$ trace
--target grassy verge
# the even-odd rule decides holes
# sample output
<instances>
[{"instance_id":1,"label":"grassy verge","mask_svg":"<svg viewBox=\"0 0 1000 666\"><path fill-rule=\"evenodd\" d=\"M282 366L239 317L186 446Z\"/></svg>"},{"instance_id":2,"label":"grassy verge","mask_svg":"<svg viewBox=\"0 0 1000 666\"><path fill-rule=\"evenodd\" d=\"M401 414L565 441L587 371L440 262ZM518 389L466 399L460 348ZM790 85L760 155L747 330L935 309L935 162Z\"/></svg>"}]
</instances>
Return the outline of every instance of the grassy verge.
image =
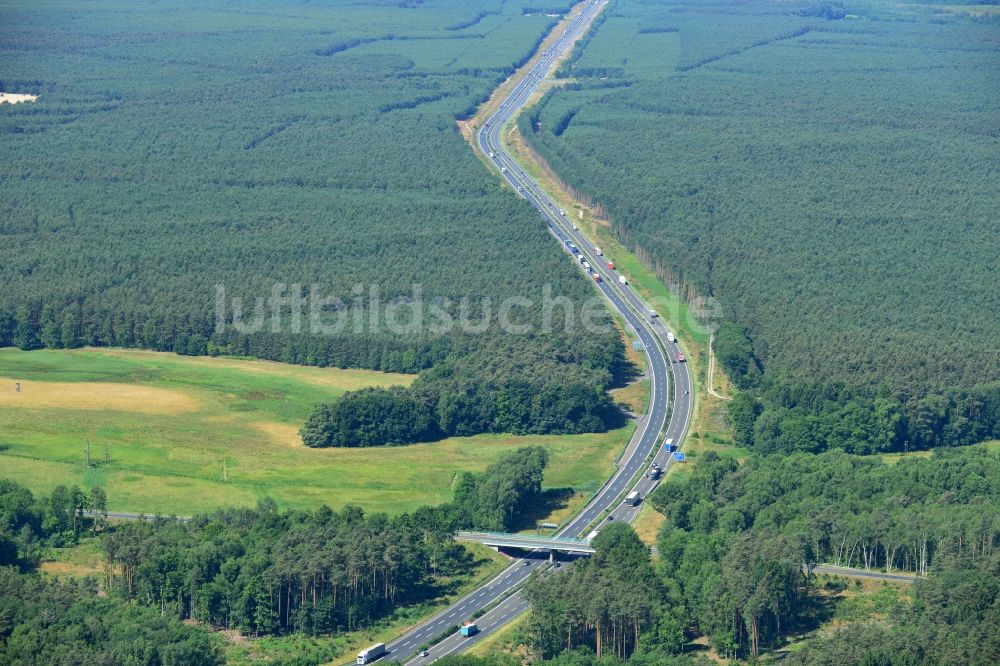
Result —
<instances>
[{"instance_id":1,"label":"grassy verge","mask_svg":"<svg viewBox=\"0 0 1000 666\"><path fill-rule=\"evenodd\" d=\"M903 453L895 453L879 454L880 459L889 464L894 464L907 458L929 458L933 456L936 449L929 450L920 450ZM1000 451L1000 440L988 440L972 445L974 447L980 447L992 452Z\"/></svg>"},{"instance_id":2,"label":"grassy verge","mask_svg":"<svg viewBox=\"0 0 1000 666\"><path fill-rule=\"evenodd\" d=\"M648 546L655 546L659 531L666 519L664 515L655 510L649 503L643 503L638 516L632 525L640 539ZM654 559L658 556L654 555Z\"/></svg>"},{"instance_id":3,"label":"grassy verge","mask_svg":"<svg viewBox=\"0 0 1000 666\"><path fill-rule=\"evenodd\" d=\"M301 445L297 431L314 404L337 399L345 391L367 386L410 383L413 377L364 371L310 368L255 361L188 357L150 352L117 350L47 350L27 353L5 348L0 351L0 456L4 476L17 479L35 491L47 494L57 484L104 485L112 510L185 515L226 506L250 506L269 494L285 507L357 504L368 510L399 513L450 500L452 483L459 470L477 471L511 450L533 443L548 448L551 458L545 485L587 494L602 485L631 432L631 425L613 432L566 436L531 436L483 435L394 448L312 450ZM83 462L89 441L91 465ZM14 381L21 381L22 391L15 394Z\"/></svg>"},{"instance_id":4,"label":"grassy verge","mask_svg":"<svg viewBox=\"0 0 1000 666\"><path fill-rule=\"evenodd\" d=\"M875 623L887 621L893 616L906 611L913 601L911 585L882 581L855 579L819 574L816 578L819 593L820 605L816 625L808 630L789 636L785 644L767 659L771 662L779 661L783 653L795 652L800 649L806 640L813 637L829 635L835 631L856 623Z\"/></svg>"},{"instance_id":5,"label":"grassy verge","mask_svg":"<svg viewBox=\"0 0 1000 666\"><path fill-rule=\"evenodd\" d=\"M530 611L520 615L487 637L475 644L466 653L477 656L484 656L492 654L514 654L524 661L530 656L524 644L524 635Z\"/></svg>"},{"instance_id":6,"label":"grassy verge","mask_svg":"<svg viewBox=\"0 0 1000 666\"><path fill-rule=\"evenodd\" d=\"M102 545L98 538L83 536L79 544L69 548L50 548L45 554L38 569L43 573L55 576L96 576L103 580L101 576L104 570L104 553Z\"/></svg>"},{"instance_id":7,"label":"grassy verge","mask_svg":"<svg viewBox=\"0 0 1000 666\"><path fill-rule=\"evenodd\" d=\"M624 386L611 391L612 398L618 403L622 405L633 414L643 414L647 413L650 391L650 384L646 356L640 351L633 349L632 345L638 338L623 322L617 314L615 318L625 350L626 359L638 375Z\"/></svg>"}]
</instances>

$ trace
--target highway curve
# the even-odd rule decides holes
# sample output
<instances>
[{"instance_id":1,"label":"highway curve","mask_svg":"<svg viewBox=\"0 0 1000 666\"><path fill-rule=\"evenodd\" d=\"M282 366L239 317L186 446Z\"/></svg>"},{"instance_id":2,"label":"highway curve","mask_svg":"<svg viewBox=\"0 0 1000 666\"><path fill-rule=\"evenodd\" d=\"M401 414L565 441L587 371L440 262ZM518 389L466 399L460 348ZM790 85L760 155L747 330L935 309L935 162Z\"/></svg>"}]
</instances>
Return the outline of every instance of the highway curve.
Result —
<instances>
[{"instance_id":1,"label":"highway curve","mask_svg":"<svg viewBox=\"0 0 1000 666\"><path fill-rule=\"evenodd\" d=\"M646 350L651 387L648 413L642 418L613 475L582 510L558 532L558 536L587 537L608 520L632 521L640 508L623 505L620 500L627 491L636 490L645 498L658 484L643 474L654 459L665 471L673 460L659 444L661 434L680 444L690 421L693 406L692 383L687 364L673 362L680 351L676 344L668 342L665 325L628 285L620 284L617 273L608 267L592 246L539 187L503 149L500 139L501 128L518 113L561 54L570 49L604 5L604 0L591 0L535 65L522 78L476 135L477 148L494 163L506 181L537 208L556 240L562 244L570 259L579 265L569 246L572 242L602 279L598 282L581 267L584 278L589 279L635 333ZM548 553L527 553L493 579L388 644L385 659L421 665L463 650L525 611L528 605L516 590L535 570L548 568ZM427 657L417 655L419 648L489 606L490 610L475 619L481 632L467 639L454 632L431 648ZM671 385L674 393L671 408Z\"/></svg>"}]
</instances>

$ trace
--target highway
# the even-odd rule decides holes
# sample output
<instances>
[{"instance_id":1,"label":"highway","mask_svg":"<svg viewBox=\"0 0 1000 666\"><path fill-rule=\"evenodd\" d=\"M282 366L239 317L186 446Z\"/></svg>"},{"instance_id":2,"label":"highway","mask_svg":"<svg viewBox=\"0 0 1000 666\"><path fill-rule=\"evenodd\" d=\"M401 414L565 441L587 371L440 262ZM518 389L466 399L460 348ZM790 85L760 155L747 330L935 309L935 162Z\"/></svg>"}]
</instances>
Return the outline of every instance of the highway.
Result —
<instances>
[{"instance_id":1,"label":"highway","mask_svg":"<svg viewBox=\"0 0 1000 666\"><path fill-rule=\"evenodd\" d=\"M500 140L501 129L530 98L559 56L572 47L604 5L604 0L590 1L558 39L520 80L476 135L477 146L512 187L537 208L551 232L577 266L581 266L568 246L572 242L602 279L597 282L589 273L585 274L643 344L648 363L650 398L646 416L642 417L613 474L578 515L560 528L557 537L590 538L608 521L632 521L641 507L621 504L621 497L634 488L645 498L659 483L644 475L653 459L666 471L673 459L660 446L660 434L681 444L692 414L691 377L686 364L672 362L681 350L667 339L667 328L630 287L619 283L618 274L607 266L587 239L577 230L556 205L504 150ZM535 570L548 569L548 553L539 551L527 553L493 579L390 643L382 660L395 660L421 666L449 654L460 652L513 619L528 607L517 589ZM474 617L481 632L466 639L453 630L455 626ZM416 654L421 646L450 631L450 635L431 647L426 658ZM475 618L486 607L490 610ZM674 393L671 410L671 387Z\"/></svg>"}]
</instances>

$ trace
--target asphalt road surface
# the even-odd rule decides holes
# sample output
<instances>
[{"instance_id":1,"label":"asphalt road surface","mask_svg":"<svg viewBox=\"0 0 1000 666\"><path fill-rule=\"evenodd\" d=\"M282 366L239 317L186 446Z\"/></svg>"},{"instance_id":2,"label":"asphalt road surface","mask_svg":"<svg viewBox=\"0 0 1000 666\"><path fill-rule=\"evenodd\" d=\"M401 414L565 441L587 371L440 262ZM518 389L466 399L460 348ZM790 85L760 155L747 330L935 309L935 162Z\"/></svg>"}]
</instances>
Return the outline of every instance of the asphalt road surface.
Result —
<instances>
[{"instance_id":1,"label":"asphalt road surface","mask_svg":"<svg viewBox=\"0 0 1000 666\"><path fill-rule=\"evenodd\" d=\"M603 6L603 0L589 3L552 47L545 51L537 64L520 81L475 137L479 147L496 165L507 182L538 209L552 233L575 262L580 265L570 247L571 242L593 267L587 277L634 331L646 350L651 387L649 408L618 463L617 471L579 514L561 528L556 536L589 537L610 521L632 521L641 507L622 504L622 497L633 489L645 498L659 483L645 474L654 460L665 472L673 460L660 443L661 433L679 445L690 421L692 409L691 378L686 364L674 362L681 349L667 340L667 328L629 286L620 283L617 275L597 253L595 249L502 147L499 134L503 126L524 105L559 55L571 47ZM516 589L537 569L557 574L562 567L549 568L547 551L523 554L498 576L387 645L385 660L397 660L418 666L466 649L522 613L528 606ZM455 632L429 649L428 657L418 656L419 648L469 619L475 619L479 633L467 638ZM478 617L473 617L487 606L490 610ZM593 280L593 272L601 276L601 281ZM572 557L564 555L561 561L570 561ZM671 410L671 386L674 394Z\"/></svg>"}]
</instances>

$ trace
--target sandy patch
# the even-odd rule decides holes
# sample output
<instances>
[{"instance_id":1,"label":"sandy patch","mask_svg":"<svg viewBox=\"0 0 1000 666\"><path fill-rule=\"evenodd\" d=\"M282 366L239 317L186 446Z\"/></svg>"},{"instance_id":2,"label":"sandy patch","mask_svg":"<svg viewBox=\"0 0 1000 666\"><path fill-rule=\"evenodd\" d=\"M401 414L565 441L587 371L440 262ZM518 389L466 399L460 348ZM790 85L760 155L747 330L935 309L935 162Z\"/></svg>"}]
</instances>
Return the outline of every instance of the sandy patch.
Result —
<instances>
[{"instance_id":1,"label":"sandy patch","mask_svg":"<svg viewBox=\"0 0 1000 666\"><path fill-rule=\"evenodd\" d=\"M302 448L303 444L299 433L299 429L292 425L274 422L256 422L251 424L256 429L263 433L273 442L292 448Z\"/></svg>"},{"instance_id":2,"label":"sandy patch","mask_svg":"<svg viewBox=\"0 0 1000 666\"><path fill-rule=\"evenodd\" d=\"M156 414L176 414L199 410L199 401L189 395L179 391L128 384L93 382L47 382L21 381L14 378L0 377L0 407L46 408L125 411ZM15 384L20 381L21 392L15 391Z\"/></svg>"},{"instance_id":3,"label":"sandy patch","mask_svg":"<svg viewBox=\"0 0 1000 666\"><path fill-rule=\"evenodd\" d=\"M4 93L0 93L0 104L8 103L15 104L25 102L33 102L37 100L38 96L27 94Z\"/></svg>"},{"instance_id":4,"label":"sandy patch","mask_svg":"<svg viewBox=\"0 0 1000 666\"><path fill-rule=\"evenodd\" d=\"M44 573L55 576L84 576L97 574L102 572L102 567L95 564L87 565L66 562L46 560L41 562L39 566L39 570Z\"/></svg>"},{"instance_id":5,"label":"sandy patch","mask_svg":"<svg viewBox=\"0 0 1000 666\"><path fill-rule=\"evenodd\" d=\"M86 348L82 351L124 358L136 358L165 359L169 362L232 369L240 371L284 377L320 386L349 390L371 386L410 385L417 375L391 373L360 369L321 368L317 367L292 365L273 361L236 359L204 356L194 357L179 356L168 352L160 352L136 350Z\"/></svg>"}]
</instances>

